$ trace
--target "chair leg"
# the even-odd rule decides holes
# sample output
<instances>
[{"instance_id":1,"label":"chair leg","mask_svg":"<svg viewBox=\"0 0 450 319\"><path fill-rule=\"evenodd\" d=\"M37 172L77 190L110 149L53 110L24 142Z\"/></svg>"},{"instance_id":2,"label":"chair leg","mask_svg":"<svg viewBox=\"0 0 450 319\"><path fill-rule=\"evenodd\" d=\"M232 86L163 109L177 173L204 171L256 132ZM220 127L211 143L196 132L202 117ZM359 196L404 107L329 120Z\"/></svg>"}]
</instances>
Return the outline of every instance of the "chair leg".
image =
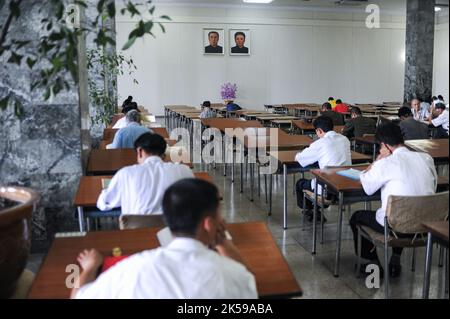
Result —
<instances>
[{"instance_id":1,"label":"chair leg","mask_svg":"<svg viewBox=\"0 0 450 319\"><path fill-rule=\"evenodd\" d=\"M320 244L323 244L324 232L324 197L324 186L322 186L321 189L321 224L321 237ZM315 186L318 187L318 185Z\"/></svg>"},{"instance_id":2,"label":"chair leg","mask_svg":"<svg viewBox=\"0 0 450 319\"><path fill-rule=\"evenodd\" d=\"M259 166L257 167L258 173L258 196L261 197L261 183L260 172L260 168Z\"/></svg>"},{"instance_id":3,"label":"chair leg","mask_svg":"<svg viewBox=\"0 0 450 319\"><path fill-rule=\"evenodd\" d=\"M416 249L417 248L413 247L412 255L411 270L413 272L415 272L416 256Z\"/></svg>"},{"instance_id":4,"label":"chair leg","mask_svg":"<svg viewBox=\"0 0 450 319\"><path fill-rule=\"evenodd\" d=\"M449 280L448 276L449 266L449 250L448 247L445 251L445 272L444 276L445 280L445 294L447 297L448 299L449 289Z\"/></svg>"},{"instance_id":5,"label":"chair leg","mask_svg":"<svg viewBox=\"0 0 450 319\"><path fill-rule=\"evenodd\" d=\"M362 247L361 249L362 240L362 236L359 227L357 227L357 261L356 270L357 278L360 278L361 257L361 253Z\"/></svg>"},{"instance_id":6,"label":"chair leg","mask_svg":"<svg viewBox=\"0 0 450 319\"><path fill-rule=\"evenodd\" d=\"M438 267L442 267L443 265L443 255L444 249L441 245L439 248L439 258Z\"/></svg>"},{"instance_id":7,"label":"chair leg","mask_svg":"<svg viewBox=\"0 0 450 319\"><path fill-rule=\"evenodd\" d=\"M305 210L306 204L306 196L304 192L303 195L303 205L302 210L303 220L302 227L303 225L302 229L303 231L305 230L306 218L306 208Z\"/></svg>"},{"instance_id":8,"label":"chair leg","mask_svg":"<svg viewBox=\"0 0 450 319\"><path fill-rule=\"evenodd\" d=\"M296 186L295 188L296 182L296 175L294 172L293 177L293 195L297 194L296 193Z\"/></svg>"},{"instance_id":9,"label":"chair leg","mask_svg":"<svg viewBox=\"0 0 450 319\"><path fill-rule=\"evenodd\" d=\"M267 186L267 176L268 175L264 174L264 181L265 197L265 202L267 205L268 201Z\"/></svg>"},{"instance_id":10,"label":"chair leg","mask_svg":"<svg viewBox=\"0 0 450 319\"><path fill-rule=\"evenodd\" d=\"M389 254L388 247L388 233L387 218L385 218L384 235L384 269L385 273L384 277L385 293L385 299L389 299L389 263L388 252Z\"/></svg>"}]
</instances>

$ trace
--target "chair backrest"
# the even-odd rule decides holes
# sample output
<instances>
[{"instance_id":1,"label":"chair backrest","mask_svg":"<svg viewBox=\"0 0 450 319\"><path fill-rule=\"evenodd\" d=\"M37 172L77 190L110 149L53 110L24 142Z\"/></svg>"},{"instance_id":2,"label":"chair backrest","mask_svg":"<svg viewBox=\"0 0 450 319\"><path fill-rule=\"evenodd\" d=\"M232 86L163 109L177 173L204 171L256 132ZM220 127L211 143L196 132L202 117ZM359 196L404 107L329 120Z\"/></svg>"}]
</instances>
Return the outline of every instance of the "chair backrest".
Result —
<instances>
[{"instance_id":1,"label":"chair backrest","mask_svg":"<svg viewBox=\"0 0 450 319\"><path fill-rule=\"evenodd\" d=\"M386 213L388 218L388 222L393 231L398 233L409 234L423 233L427 232L421 224L425 222L442 221L448 217L449 193L448 191L431 195L419 196L389 196Z\"/></svg>"},{"instance_id":2,"label":"chair backrest","mask_svg":"<svg viewBox=\"0 0 450 319\"><path fill-rule=\"evenodd\" d=\"M128 229L149 228L152 227L164 227L166 226L163 219L163 215L121 215L119 218L119 227L121 230Z\"/></svg>"}]
</instances>

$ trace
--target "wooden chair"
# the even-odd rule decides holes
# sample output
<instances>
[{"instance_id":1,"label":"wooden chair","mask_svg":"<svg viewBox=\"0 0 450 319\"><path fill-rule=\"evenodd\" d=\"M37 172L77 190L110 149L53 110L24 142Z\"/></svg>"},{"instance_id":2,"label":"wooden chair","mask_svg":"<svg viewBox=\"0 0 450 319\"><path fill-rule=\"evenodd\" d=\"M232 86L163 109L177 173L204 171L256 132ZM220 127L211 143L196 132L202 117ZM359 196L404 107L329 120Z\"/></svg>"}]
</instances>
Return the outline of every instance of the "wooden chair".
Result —
<instances>
[{"instance_id":1,"label":"wooden chair","mask_svg":"<svg viewBox=\"0 0 450 319\"><path fill-rule=\"evenodd\" d=\"M163 219L163 215L121 215L119 218L119 227L121 230L128 229L149 228L152 227L166 227L165 223Z\"/></svg>"},{"instance_id":2,"label":"wooden chair","mask_svg":"<svg viewBox=\"0 0 450 319\"><path fill-rule=\"evenodd\" d=\"M438 221L442 221L448 218L449 192L446 192L424 196L389 196L388 201L385 219L384 234L381 234L366 226L358 225L358 240L357 271L359 272L361 261L361 241L363 237L370 241L376 246L384 247L384 264L385 274L384 278L385 290L385 298L389 298L389 276L388 271L389 267L388 248L395 247L412 248L426 246L426 231L423 227L422 222ZM396 234L411 235L411 237L405 238L401 238ZM415 262L415 251L413 251L413 266Z\"/></svg>"}]
</instances>

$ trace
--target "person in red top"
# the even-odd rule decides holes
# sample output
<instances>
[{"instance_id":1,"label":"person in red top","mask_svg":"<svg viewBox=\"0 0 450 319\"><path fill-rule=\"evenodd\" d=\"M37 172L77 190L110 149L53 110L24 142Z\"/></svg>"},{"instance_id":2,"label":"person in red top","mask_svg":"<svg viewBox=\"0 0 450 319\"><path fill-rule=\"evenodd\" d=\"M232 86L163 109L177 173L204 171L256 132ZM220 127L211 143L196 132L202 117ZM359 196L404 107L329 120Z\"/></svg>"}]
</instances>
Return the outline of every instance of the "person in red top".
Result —
<instances>
[{"instance_id":1,"label":"person in red top","mask_svg":"<svg viewBox=\"0 0 450 319\"><path fill-rule=\"evenodd\" d=\"M335 112L342 113L348 113L349 111L349 107L345 104L343 103L341 99L337 99L339 100L336 100L336 106L334 110Z\"/></svg>"}]
</instances>

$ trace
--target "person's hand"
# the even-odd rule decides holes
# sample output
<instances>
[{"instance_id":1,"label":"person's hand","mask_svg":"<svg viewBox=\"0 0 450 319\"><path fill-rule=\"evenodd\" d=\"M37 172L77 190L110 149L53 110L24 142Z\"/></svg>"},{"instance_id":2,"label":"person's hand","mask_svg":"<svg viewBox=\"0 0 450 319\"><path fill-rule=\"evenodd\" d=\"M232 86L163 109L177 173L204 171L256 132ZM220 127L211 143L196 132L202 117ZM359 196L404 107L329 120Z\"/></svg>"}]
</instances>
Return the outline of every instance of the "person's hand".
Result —
<instances>
[{"instance_id":1,"label":"person's hand","mask_svg":"<svg viewBox=\"0 0 450 319\"><path fill-rule=\"evenodd\" d=\"M88 271L97 270L103 263L103 256L95 249L91 249L89 250L85 250L80 253L77 259L78 262L84 271Z\"/></svg>"},{"instance_id":2,"label":"person's hand","mask_svg":"<svg viewBox=\"0 0 450 319\"><path fill-rule=\"evenodd\" d=\"M215 243L216 243L216 247L218 246L222 246L227 241L225 233L226 227L225 228L225 223L223 219L222 218L219 222L216 234Z\"/></svg>"},{"instance_id":3,"label":"person's hand","mask_svg":"<svg viewBox=\"0 0 450 319\"><path fill-rule=\"evenodd\" d=\"M390 149L383 143L382 142L380 149L380 153L376 159L377 161L387 157L391 155L392 155L392 153Z\"/></svg>"}]
</instances>

